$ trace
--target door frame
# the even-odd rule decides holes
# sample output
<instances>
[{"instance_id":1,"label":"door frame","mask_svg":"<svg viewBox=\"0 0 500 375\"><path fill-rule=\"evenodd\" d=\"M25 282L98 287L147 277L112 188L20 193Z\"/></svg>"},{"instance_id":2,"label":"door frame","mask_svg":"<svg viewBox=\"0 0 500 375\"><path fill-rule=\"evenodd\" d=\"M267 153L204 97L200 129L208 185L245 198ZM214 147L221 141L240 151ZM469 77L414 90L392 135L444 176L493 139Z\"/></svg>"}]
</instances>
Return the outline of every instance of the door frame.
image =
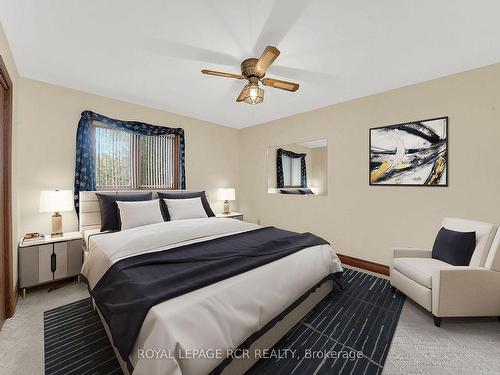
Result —
<instances>
[{"instance_id":1,"label":"door frame","mask_svg":"<svg viewBox=\"0 0 500 375\"><path fill-rule=\"evenodd\" d=\"M12 125L13 85L7 70L7 68L1 55L0 56L0 84L6 92L4 99L4 115L0 122L0 126L3 126L5 136L3 142L3 154L5 165L1 166L4 170L4 212L0 214L4 215L4 244L3 242L4 254L0 254L4 258L5 296L5 314L7 319L14 314L17 295L17 286L14 290L13 281L13 257L12 234Z\"/></svg>"}]
</instances>

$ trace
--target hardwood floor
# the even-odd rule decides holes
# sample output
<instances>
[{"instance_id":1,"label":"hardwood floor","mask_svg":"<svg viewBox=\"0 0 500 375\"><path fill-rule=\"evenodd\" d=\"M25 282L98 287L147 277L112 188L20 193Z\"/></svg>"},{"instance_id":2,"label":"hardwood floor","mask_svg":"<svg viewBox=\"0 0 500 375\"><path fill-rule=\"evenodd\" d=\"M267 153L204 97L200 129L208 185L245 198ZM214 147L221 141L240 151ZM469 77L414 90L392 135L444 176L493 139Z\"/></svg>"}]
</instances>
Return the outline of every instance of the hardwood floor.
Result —
<instances>
[{"instance_id":1,"label":"hardwood floor","mask_svg":"<svg viewBox=\"0 0 500 375\"><path fill-rule=\"evenodd\" d=\"M388 266L373 262L337 253L342 263L343 264L367 270L373 272L388 276L390 275L390 270L389 266Z\"/></svg>"}]
</instances>

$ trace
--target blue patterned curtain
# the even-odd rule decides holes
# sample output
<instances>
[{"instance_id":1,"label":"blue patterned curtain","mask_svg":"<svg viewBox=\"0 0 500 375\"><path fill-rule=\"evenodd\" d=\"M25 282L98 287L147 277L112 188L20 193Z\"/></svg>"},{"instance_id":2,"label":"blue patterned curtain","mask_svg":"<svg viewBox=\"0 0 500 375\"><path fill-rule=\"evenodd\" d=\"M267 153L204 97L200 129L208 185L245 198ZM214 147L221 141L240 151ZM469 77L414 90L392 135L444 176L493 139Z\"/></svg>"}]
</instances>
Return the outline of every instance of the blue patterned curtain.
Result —
<instances>
[{"instance_id":1,"label":"blue patterned curtain","mask_svg":"<svg viewBox=\"0 0 500 375\"><path fill-rule=\"evenodd\" d=\"M291 151L280 148L277 151L277 188L284 188L284 180L283 169L282 156L284 155L293 158L301 158L301 187L306 188L307 186L306 158L306 154L302 153L298 154Z\"/></svg>"},{"instance_id":2,"label":"blue patterned curtain","mask_svg":"<svg viewBox=\"0 0 500 375\"><path fill-rule=\"evenodd\" d=\"M79 191L92 191L96 190L96 176L92 134L91 127L94 120L103 123L112 128L134 134L152 136L175 135L179 137L179 162L180 166L179 177L180 189L186 189L185 166L185 143L184 130L181 128L172 128L152 125L145 123L133 121L124 121L113 119L91 111L83 111L78 126L76 140L76 159L75 174L74 193L75 209L78 215L79 209Z\"/></svg>"}]
</instances>

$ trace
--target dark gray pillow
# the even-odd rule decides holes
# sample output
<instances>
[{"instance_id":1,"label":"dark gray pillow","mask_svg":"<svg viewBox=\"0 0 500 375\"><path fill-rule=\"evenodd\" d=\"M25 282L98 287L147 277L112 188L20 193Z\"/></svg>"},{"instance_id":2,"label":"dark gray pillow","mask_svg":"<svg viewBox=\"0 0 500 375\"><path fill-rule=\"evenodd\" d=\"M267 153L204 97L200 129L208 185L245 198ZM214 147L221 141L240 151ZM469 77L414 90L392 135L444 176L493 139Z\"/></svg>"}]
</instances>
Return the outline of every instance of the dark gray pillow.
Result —
<instances>
[{"instance_id":1,"label":"dark gray pillow","mask_svg":"<svg viewBox=\"0 0 500 375\"><path fill-rule=\"evenodd\" d=\"M120 230L121 226L118 208L116 201L146 201L152 199L152 192L122 192L116 193L111 192L107 193L95 193L99 202L101 215L101 231L112 230Z\"/></svg>"},{"instance_id":2,"label":"dark gray pillow","mask_svg":"<svg viewBox=\"0 0 500 375\"><path fill-rule=\"evenodd\" d=\"M289 190L284 189L280 189L281 194L292 194L299 195L303 194L298 190L300 189L287 189Z\"/></svg>"},{"instance_id":3,"label":"dark gray pillow","mask_svg":"<svg viewBox=\"0 0 500 375\"><path fill-rule=\"evenodd\" d=\"M439 231L434 243L432 251L432 258L440 260L455 266L468 266L476 245L476 232L459 232L447 229L443 227Z\"/></svg>"},{"instance_id":4,"label":"dark gray pillow","mask_svg":"<svg viewBox=\"0 0 500 375\"><path fill-rule=\"evenodd\" d=\"M301 188L303 189L299 189L299 191L301 194L308 195L314 195L315 193L311 190L307 188Z\"/></svg>"},{"instance_id":5,"label":"dark gray pillow","mask_svg":"<svg viewBox=\"0 0 500 375\"><path fill-rule=\"evenodd\" d=\"M169 191L165 192L157 192L160 199L160 204L163 216L165 221L170 221L170 217L167 206L163 200L164 199L183 199L196 198L200 197L203 206L206 213L208 217L214 217L215 215L210 206L206 197L205 191Z\"/></svg>"}]
</instances>

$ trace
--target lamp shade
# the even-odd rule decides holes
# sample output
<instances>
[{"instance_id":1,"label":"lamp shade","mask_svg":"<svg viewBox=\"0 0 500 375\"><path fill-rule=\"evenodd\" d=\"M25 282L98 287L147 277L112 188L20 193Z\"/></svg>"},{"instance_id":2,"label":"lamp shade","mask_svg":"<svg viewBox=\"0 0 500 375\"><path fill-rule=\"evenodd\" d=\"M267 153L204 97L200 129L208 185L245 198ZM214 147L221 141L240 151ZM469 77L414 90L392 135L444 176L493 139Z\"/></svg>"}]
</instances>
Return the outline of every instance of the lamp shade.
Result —
<instances>
[{"instance_id":1,"label":"lamp shade","mask_svg":"<svg viewBox=\"0 0 500 375\"><path fill-rule=\"evenodd\" d=\"M220 188L218 191L218 199L221 200L234 201L235 199L235 189L233 188Z\"/></svg>"},{"instance_id":2,"label":"lamp shade","mask_svg":"<svg viewBox=\"0 0 500 375\"><path fill-rule=\"evenodd\" d=\"M262 103L264 98L264 90L259 87L257 83L250 83L245 86L245 87L243 91L243 99L245 103L254 105L257 104Z\"/></svg>"},{"instance_id":3,"label":"lamp shade","mask_svg":"<svg viewBox=\"0 0 500 375\"><path fill-rule=\"evenodd\" d=\"M70 190L50 190L48 191L40 191L40 203L39 212L56 212L73 211L73 192Z\"/></svg>"}]
</instances>

